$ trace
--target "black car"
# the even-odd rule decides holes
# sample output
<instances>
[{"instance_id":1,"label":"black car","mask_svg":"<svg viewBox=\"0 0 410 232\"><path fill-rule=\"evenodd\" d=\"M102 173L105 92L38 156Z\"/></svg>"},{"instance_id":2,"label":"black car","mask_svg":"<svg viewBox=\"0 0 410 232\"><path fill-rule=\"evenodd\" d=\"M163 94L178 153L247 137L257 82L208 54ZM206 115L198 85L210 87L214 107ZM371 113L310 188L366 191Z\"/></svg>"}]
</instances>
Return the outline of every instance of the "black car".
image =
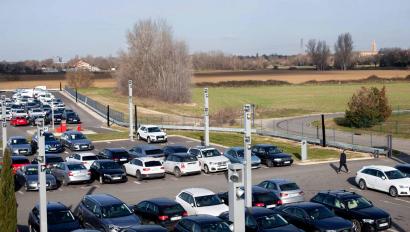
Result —
<instances>
[{"instance_id":1,"label":"black car","mask_svg":"<svg viewBox=\"0 0 410 232\"><path fill-rule=\"evenodd\" d=\"M61 143L63 146L68 148L72 151L80 151L93 150L94 146L90 140L88 140L86 136L82 133L78 131L65 131L61 136L61 140L60 138Z\"/></svg>"},{"instance_id":2,"label":"black car","mask_svg":"<svg viewBox=\"0 0 410 232\"><path fill-rule=\"evenodd\" d=\"M147 157L145 156L157 158L164 159L164 153L162 149L158 146L152 145L139 145L135 146L129 150L129 154L134 158Z\"/></svg>"},{"instance_id":3,"label":"black car","mask_svg":"<svg viewBox=\"0 0 410 232\"><path fill-rule=\"evenodd\" d=\"M167 232L169 231L165 228L161 226L157 225L135 225L137 226L133 226L126 228L122 229L118 232Z\"/></svg>"},{"instance_id":4,"label":"black car","mask_svg":"<svg viewBox=\"0 0 410 232\"><path fill-rule=\"evenodd\" d=\"M48 132L44 132L43 134L45 138L45 152L48 153L60 153L64 151L65 150L63 146L61 144L59 140L57 140L53 134L54 133ZM36 132L32 137L31 144L33 152L37 151L38 147L38 136Z\"/></svg>"},{"instance_id":5,"label":"black car","mask_svg":"<svg viewBox=\"0 0 410 232\"><path fill-rule=\"evenodd\" d=\"M45 157L45 163L47 168L52 168L56 166L56 164L63 162L64 162L63 158L62 157L58 155L46 154ZM38 164L39 162L38 157L35 157L31 163L34 164Z\"/></svg>"},{"instance_id":6,"label":"black car","mask_svg":"<svg viewBox=\"0 0 410 232\"><path fill-rule=\"evenodd\" d=\"M291 165L293 162L292 156L283 152L279 147L273 145L265 144L259 144L252 146L251 150L252 154L257 156L261 159L261 163L265 163L268 167L279 166Z\"/></svg>"},{"instance_id":7,"label":"black car","mask_svg":"<svg viewBox=\"0 0 410 232\"><path fill-rule=\"evenodd\" d=\"M395 166L395 168L403 173L406 177L410 177L410 164L399 164Z\"/></svg>"},{"instance_id":8,"label":"black car","mask_svg":"<svg viewBox=\"0 0 410 232\"><path fill-rule=\"evenodd\" d=\"M107 159L112 160L117 163L122 165L123 164L128 162L133 159L132 158L128 152L127 150L120 148L106 148L99 152L100 153L96 156L100 159Z\"/></svg>"},{"instance_id":9,"label":"black car","mask_svg":"<svg viewBox=\"0 0 410 232\"><path fill-rule=\"evenodd\" d=\"M57 202L47 202L47 216L48 232L70 232L77 229L81 229L79 222L73 215L69 208L61 203ZM28 221L29 231L40 231L40 220L39 215L40 217L39 205L37 204L30 212Z\"/></svg>"},{"instance_id":10,"label":"black car","mask_svg":"<svg viewBox=\"0 0 410 232\"><path fill-rule=\"evenodd\" d=\"M185 217L178 222L175 227L174 232L205 232L209 231L226 232L231 232L231 230L228 224L223 220L221 218L209 215L194 215L196 216L191 216Z\"/></svg>"},{"instance_id":11,"label":"black car","mask_svg":"<svg viewBox=\"0 0 410 232\"><path fill-rule=\"evenodd\" d=\"M127 178L126 174L122 168L119 164L111 160L97 160L90 166L91 178L94 180L99 180L100 184L106 183L107 182L111 183L118 182L126 182Z\"/></svg>"},{"instance_id":12,"label":"black car","mask_svg":"<svg viewBox=\"0 0 410 232\"><path fill-rule=\"evenodd\" d=\"M245 232L272 232L276 231L285 232L300 232L302 231L293 225L288 223L284 218L277 213L269 209L258 207L254 207L245 209ZM229 220L229 212L223 212L219 217L224 220L230 224L234 223Z\"/></svg>"},{"instance_id":13,"label":"black car","mask_svg":"<svg viewBox=\"0 0 410 232\"><path fill-rule=\"evenodd\" d=\"M258 207L273 208L278 206L281 205L281 201L279 197L275 194L270 191L258 186L252 186L252 206ZM218 193L218 195L221 199L226 205L229 205L228 192L223 192L225 193Z\"/></svg>"},{"instance_id":14,"label":"black car","mask_svg":"<svg viewBox=\"0 0 410 232\"><path fill-rule=\"evenodd\" d=\"M170 145L163 147L163 150L162 148L165 157L166 157L170 154L177 153L186 153L188 152L188 148L182 145Z\"/></svg>"},{"instance_id":15,"label":"black car","mask_svg":"<svg viewBox=\"0 0 410 232\"><path fill-rule=\"evenodd\" d=\"M81 121L79 117L75 112L69 111L64 111L62 114L62 118L64 121L65 119L68 124L77 124L81 123Z\"/></svg>"},{"instance_id":16,"label":"black car","mask_svg":"<svg viewBox=\"0 0 410 232\"><path fill-rule=\"evenodd\" d=\"M117 198L107 194L91 194L89 195L85 195L80 203L76 212L80 222L86 228L90 228L105 232L120 231L131 226L142 224L140 220L124 202Z\"/></svg>"},{"instance_id":17,"label":"black car","mask_svg":"<svg viewBox=\"0 0 410 232\"><path fill-rule=\"evenodd\" d=\"M47 111L47 112L44 118L44 123L46 124L50 124L52 123L53 113L52 111ZM57 113L55 109L54 111L54 124L61 124L62 119L63 121L62 114L58 112Z\"/></svg>"},{"instance_id":18,"label":"black car","mask_svg":"<svg viewBox=\"0 0 410 232\"><path fill-rule=\"evenodd\" d=\"M336 215L349 220L352 221L354 231L377 231L389 229L391 225L391 218L389 214L383 210L376 207L368 200L360 195L353 192L342 190L335 190L333 191L326 191L320 192L311 199L312 203L313 202L319 203L324 205L335 213Z\"/></svg>"},{"instance_id":19,"label":"black car","mask_svg":"<svg viewBox=\"0 0 410 232\"><path fill-rule=\"evenodd\" d=\"M316 203L312 202L304 202L300 203L289 204L283 205L275 209L279 213L290 223L306 231L327 231L350 232L353 226L351 222L335 215L334 213L327 208L321 204Z\"/></svg>"},{"instance_id":20,"label":"black car","mask_svg":"<svg viewBox=\"0 0 410 232\"><path fill-rule=\"evenodd\" d=\"M162 226L170 230L172 230L177 222L183 217L187 216L187 213L181 205L174 200L166 198L153 198L148 200L143 201L134 206L134 211L141 219L143 224L157 224Z\"/></svg>"}]
</instances>

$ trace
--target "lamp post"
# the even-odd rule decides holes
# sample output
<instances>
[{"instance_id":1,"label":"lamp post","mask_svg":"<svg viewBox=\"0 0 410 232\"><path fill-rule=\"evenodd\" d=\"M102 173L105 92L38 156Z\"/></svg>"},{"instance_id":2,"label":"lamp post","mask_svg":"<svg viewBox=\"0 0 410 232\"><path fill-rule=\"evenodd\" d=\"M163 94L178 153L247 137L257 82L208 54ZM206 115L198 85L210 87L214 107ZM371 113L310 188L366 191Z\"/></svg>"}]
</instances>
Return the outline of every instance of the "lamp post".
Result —
<instances>
[{"instance_id":1,"label":"lamp post","mask_svg":"<svg viewBox=\"0 0 410 232\"><path fill-rule=\"evenodd\" d=\"M244 176L245 198L245 206L248 207L252 207L252 184L251 163L252 165L251 156L251 106L250 104L246 104L245 106L244 104L244 151L245 165Z\"/></svg>"},{"instance_id":2,"label":"lamp post","mask_svg":"<svg viewBox=\"0 0 410 232\"><path fill-rule=\"evenodd\" d=\"M204 142L205 146L209 146L209 109L208 92L208 88L204 88Z\"/></svg>"}]
</instances>

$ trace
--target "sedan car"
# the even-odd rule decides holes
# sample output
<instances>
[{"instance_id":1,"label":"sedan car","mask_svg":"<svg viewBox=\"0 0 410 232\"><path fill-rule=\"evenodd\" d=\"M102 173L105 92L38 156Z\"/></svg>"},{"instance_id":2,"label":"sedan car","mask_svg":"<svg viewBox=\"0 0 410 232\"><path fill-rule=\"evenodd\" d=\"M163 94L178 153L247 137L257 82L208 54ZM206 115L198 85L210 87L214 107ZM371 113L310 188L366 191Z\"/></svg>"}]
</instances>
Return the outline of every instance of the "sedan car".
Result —
<instances>
[{"instance_id":1,"label":"sedan car","mask_svg":"<svg viewBox=\"0 0 410 232\"><path fill-rule=\"evenodd\" d=\"M65 111L62 114L62 118L64 121L65 119L68 124L77 124L81 123L81 121L79 117L75 112Z\"/></svg>"},{"instance_id":2,"label":"sedan car","mask_svg":"<svg viewBox=\"0 0 410 232\"><path fill-rule=\"evenodd\" d=\"M75 131L68 131L64 133L63 133L60 140L63 146L68 148L72 151L79 151L90 150L94 149L94 146L91 141L86 138L81 132Z\"/></svg>"},{"instance_id":3,"label":"sedan car","mask_svg":"<svg viewBox=\"0 0 410 232\"><path fill-rule=\"evenodd\" d=\"M82 163L74 162L61 162L63 163L58 163L52 170L52 174L54 175L58 182L65 186L69 184L76 183L85 183L90 182L91 178L91 173L87 169Z\"/></svg>"},{"instance_id":4,"label":"sedan car","mask_svg":"<svg viewBox=\"0 0 410 232\"><path fill-rule=\"evenodd\" d=\"M403 173L396 169L391 167L385 166L380 166L374 165L372 166L366 166L361 169L357 172L355 180L358 185L360 189L365 190L366 188L373 189L389 193L389 195L393 197L402 196L410 196L410 178L406 177Z\"/></svg>"},{"instance_id":5,"label":"sedan car","mask_svg":"<svg viewBox=\"0 0 410 232\"><path fill-rule=\"evenodd\" d=\"M258 207L254 207L245 209L245 231L250 232L303 232L293 225L288 223L281 215L269 209ZM229 220L229 212L225 212L218 216L229 224L234 223Z\"/></svg>"},{"instance_id":6,"label":"sedan car","mask_svg":"<svg viewBox=\"0 0 410 232\"><path fill-rule=\"evenodd\" d=\"M33 154L30 143L29 143L25 137L21 136L10 136L7 142L7 146L14 155L24 155L26 156L31 155Z\"/></svg>"},{"instance_id":7,"label":"sedan car","mask_svg":"<svg viewBox=\"0 0 410 232\"><path fill-rule=\"evenodd\" d=\"M26 117L16 116L15 116L11 118L10 123L11 126L24 126L29 125L29 122Z\"/></svg>"},{"instance_id":8,"label":"sedan car","mask_svg":"<svg viewBox=\"0 0 410 232\"><path fill-rule=\"evenodd\" d=\"M154 198L146 200L141 202L134 206L134 213L139 216L143 224L155 224L160 225L172 231L178 221L183 217L187 216L187 213L181 205L177 202L173 200L166 198Z\"/></svg>"},{"instance_id":9,"label":"sedan car","mask_svg":"<svg viewBox=\"0 0 410 232\"><path fill-rule=\"evenodd\" d=\"M49 132L44 132L43 134L45 138L45 152L48 153L60 153L64 151L65 150L63 146L61 144L59 140L57 140L53 133ZM37 151L38 147L38 135L39 134L35 133L32 138L31 142L31 146L33 151Z\"/></svg>"},{"instance_id":10,"label":"sedan car","mask_svg":"<svg viewBox=\"0 0 410 232\"><path fill-rule=\"evenodd\" d=\"M80 229L81 227L77 219L73 215L69 208L59 202L47 202L47 222L48 232L70 232L74 230ZM40 231L40 208L38 203L30 212L28 221L29 231Z\"/></svg>"},{"instance_id":11,"label":"sedan car","mask_svg":"<svg viewBox=\"0 0 410 232\"><path fill-rule=\"evenodd\" d=\"M127 178L126 174L120 165L115 162L111 160L96 160L91 166L90 168L91 174L93 180L99 180L100 184L103 184L107 182L111 183L118 182L126 182Z\"/></svg>"},{"instance_id":12,"label":"sedan car","mask_svg":"<svg viewBox=\"0 0 410 232\"><path fill-rule=\"evenodd\" d=\"M335 213L336 215L346 219L352 221L353 225L353 229L355 232L366 231L377 231L386 230L390 228L391 224L391 218L389 214L383 210L373 205L372 202L361 196L353 192L342 190L335 190L331 191L322 191L315 195L310 201L322 204Z\"/></svg>"},{"instance_id":13,"label":"sedan car","mask_svg":"<svg viewBox=\"0 0 410 232\"><path fill-rule=\"evenodd\" d=\"M107 159L112 160L117 163L121 165L126 163L130 161L132 159L128 151L122 148L105 148L97 155L98 159Z\"/></svg>"},{"instance_id":14,"label":"sedan car","mask_svg":"<svg viewBox=\"0 0 410 232\"><path fill-rule=\"evenodd\" d=\"M258 156L261 160L262 163L267 165L268 167L289 165L290 166L293 162L292 156L283 152L279 147L273 145L267 144L258 144L253 146L252 146L251 150L252 154Z\"/></svg>"},{"instance_id":15,"label":"sedan car","mask_svg":"<svg viewBox=\"0 0 410 232\"><path fill-rule=\"evenodd\" d=\"M225 151L224 156L228 158L231 163L237 163L244 164L245 161L244 156L244 151L243 147L231 147ZM259 168L260 166L261 160L255 155L251 155L251 164L252 168Z\"/></svg>"},{"instance_id":16,"label":"sedan car","mask_svg":"<svg viewBox=\"0 0 410 232\"><path fill-rule=\"evenodd\" d=\"M259 186L273 192L274 193L280 198L282 204L284 204L302 202L305 200L304 195L304 193L295 182L289 180L283 179L271 179L269 180L263 181L259 184L257 185Z\"/></svg>"},{"instance_id":17,"label":"sedan car","mask_svg":"<svg viewBox=\"0 0 410 232\"><path fill-rule=\"evenodd\" d=\"M16 178L17 182L20 186L24 186L26 191L34 190L38 190L39 188L38 169L38 165L34 164L30 164L23 167L17 170L16 174ZM57 189L58 187L57 182L55 178L51 173L50 169L46 169L46 189L48 190Z\"/></svg>"},{"instance_id":18,"label":"sedan car","mask_svg":"<svg viewBox=\"0 0 410 232\"><path fill-rule=\"evenodd\" d=\"M306 231L347 231L345 232L351 231L353 226L351 222L335 215L334 213L324 206L320 204L311 202L303 202L299 203L288 204L281 206L276 209L288 222Z\"/></svg>"},{"instance_id":19,"label":"sedan car","mask_svg":"<svg viewBox=\"0 0 410 232\"><path fill-rule=\"evenodd\" d=\"M87 169L90 169L91 165L93 164L95 160L98 160L98 156L93 153L87 152L83 152L85 153L74 153L65 158L66 162L79 162L83 164Z\"/></svg>"},{"instance_id":20,"label":"sedan car","mask_svg":"<svg viewBox=\"0 0 410 232\"><path fill-rule=\"evenodd\" d=\"M258 207L273 208L282 204L282 203L278 196L273 193L270 191L265 189L258 186L252 186L252 206ZM223 192L225 193L219 193L218 195L222 200L225 204L229 205L228 192Z\"/></svg>"},{"instance_id":21,"label":"sedan car","mask_svg":"<svg viewBox=\"0 0 410 232\"><path fill-rule=\"evenodd\" d=\"M207 189L201 188L189 188L181 191L176 197L176 201L184 208L188 215L208 214L209 215L218 216L222 213L229 210L229 207L225 204L222 201L215 193Z\"/></svg>"},{"instance_id":22,"label":"sedan car","mask_svg":"<svg viewBox=\"0 0 410 232\"><path fill-rule=\"evenodd\" d=\"M134 158L145 157L151 157L156 158L160 160L164 160L165 157L164 154L163 150L159 147L154 145L138 145L136 146L135 146L129 150L129 154Z\"/></svg>"},{"instance_id":23,"label":"sedan car","mask_svg":"<svg viewBox=\"0 0 410 232\"><path fill-rule=\"evenodd\" d=\"M148 157L140 157L142 158L137 158L132 160L129 162L124 164L125 172L129 175L135 176L138 180L142 180L148 178L164 178L165 176L165 172L163 164L159 161L155 159Z\"/></svg>"},{"instance_id":24,"label":"sedan car","mask_svg":"<svg viewBox=\"0 0 410 232\"><path fill-rule=\"evenodd\" d=\"M231 232L230 226L223 220L220 218L215 216L207 215L194 215L196 216L192 216L186 217L180 220L175 227L174 232L206 232L210 231L225 232Z\"/></svg>"}]
</instances>

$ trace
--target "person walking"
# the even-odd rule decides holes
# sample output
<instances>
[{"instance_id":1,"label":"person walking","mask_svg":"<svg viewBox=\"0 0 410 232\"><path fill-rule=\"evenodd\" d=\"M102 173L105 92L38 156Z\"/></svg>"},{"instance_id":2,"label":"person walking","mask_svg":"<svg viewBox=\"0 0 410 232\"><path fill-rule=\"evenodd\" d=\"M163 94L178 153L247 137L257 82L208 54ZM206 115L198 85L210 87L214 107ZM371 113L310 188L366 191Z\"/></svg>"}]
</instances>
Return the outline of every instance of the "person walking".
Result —
<instances>
[{"instance_id":1,"label":"person walking","mask_svg":"<svg viewBox=\"0 0 410 232\"><path fill-rule=\"evenodd\" d=\"M339 167L337 173L340 173L342 167L344 167L346 171L346 173L349 173L349 171L346 163L347 161L345 150L344 149L340 155Z\"/></svg>"}]
</instances>

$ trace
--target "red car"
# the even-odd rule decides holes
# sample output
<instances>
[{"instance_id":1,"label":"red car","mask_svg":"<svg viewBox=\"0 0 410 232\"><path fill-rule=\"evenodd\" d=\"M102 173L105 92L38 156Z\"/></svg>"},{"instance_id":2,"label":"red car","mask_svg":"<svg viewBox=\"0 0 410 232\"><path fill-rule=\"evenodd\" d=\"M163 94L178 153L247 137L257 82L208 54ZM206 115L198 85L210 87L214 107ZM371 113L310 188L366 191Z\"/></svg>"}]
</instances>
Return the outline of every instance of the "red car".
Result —
<instances>
[{"instance_id":1,"label":"red car","mask_svg":"<svg viewBox=\"0 0 410 232\"><path fill-rule=\"evenodd\" d=\"M22 156L11 156L12 161L12 165L11 165L13 170L13 174L15 174L18 169L29 164L30 164L30 162L26 157Z\"/></svg>"},{"instance_id":2,"label":"red car","mask_svg":"<svg viewBox=\"0 0 410 232\"><path fill-rule=\"evenodd\" d=\"M10 121L10 125L15 126L25 126L29 124L29 121L24 117L13 117Z\"/></svg>"}]
</instances>

